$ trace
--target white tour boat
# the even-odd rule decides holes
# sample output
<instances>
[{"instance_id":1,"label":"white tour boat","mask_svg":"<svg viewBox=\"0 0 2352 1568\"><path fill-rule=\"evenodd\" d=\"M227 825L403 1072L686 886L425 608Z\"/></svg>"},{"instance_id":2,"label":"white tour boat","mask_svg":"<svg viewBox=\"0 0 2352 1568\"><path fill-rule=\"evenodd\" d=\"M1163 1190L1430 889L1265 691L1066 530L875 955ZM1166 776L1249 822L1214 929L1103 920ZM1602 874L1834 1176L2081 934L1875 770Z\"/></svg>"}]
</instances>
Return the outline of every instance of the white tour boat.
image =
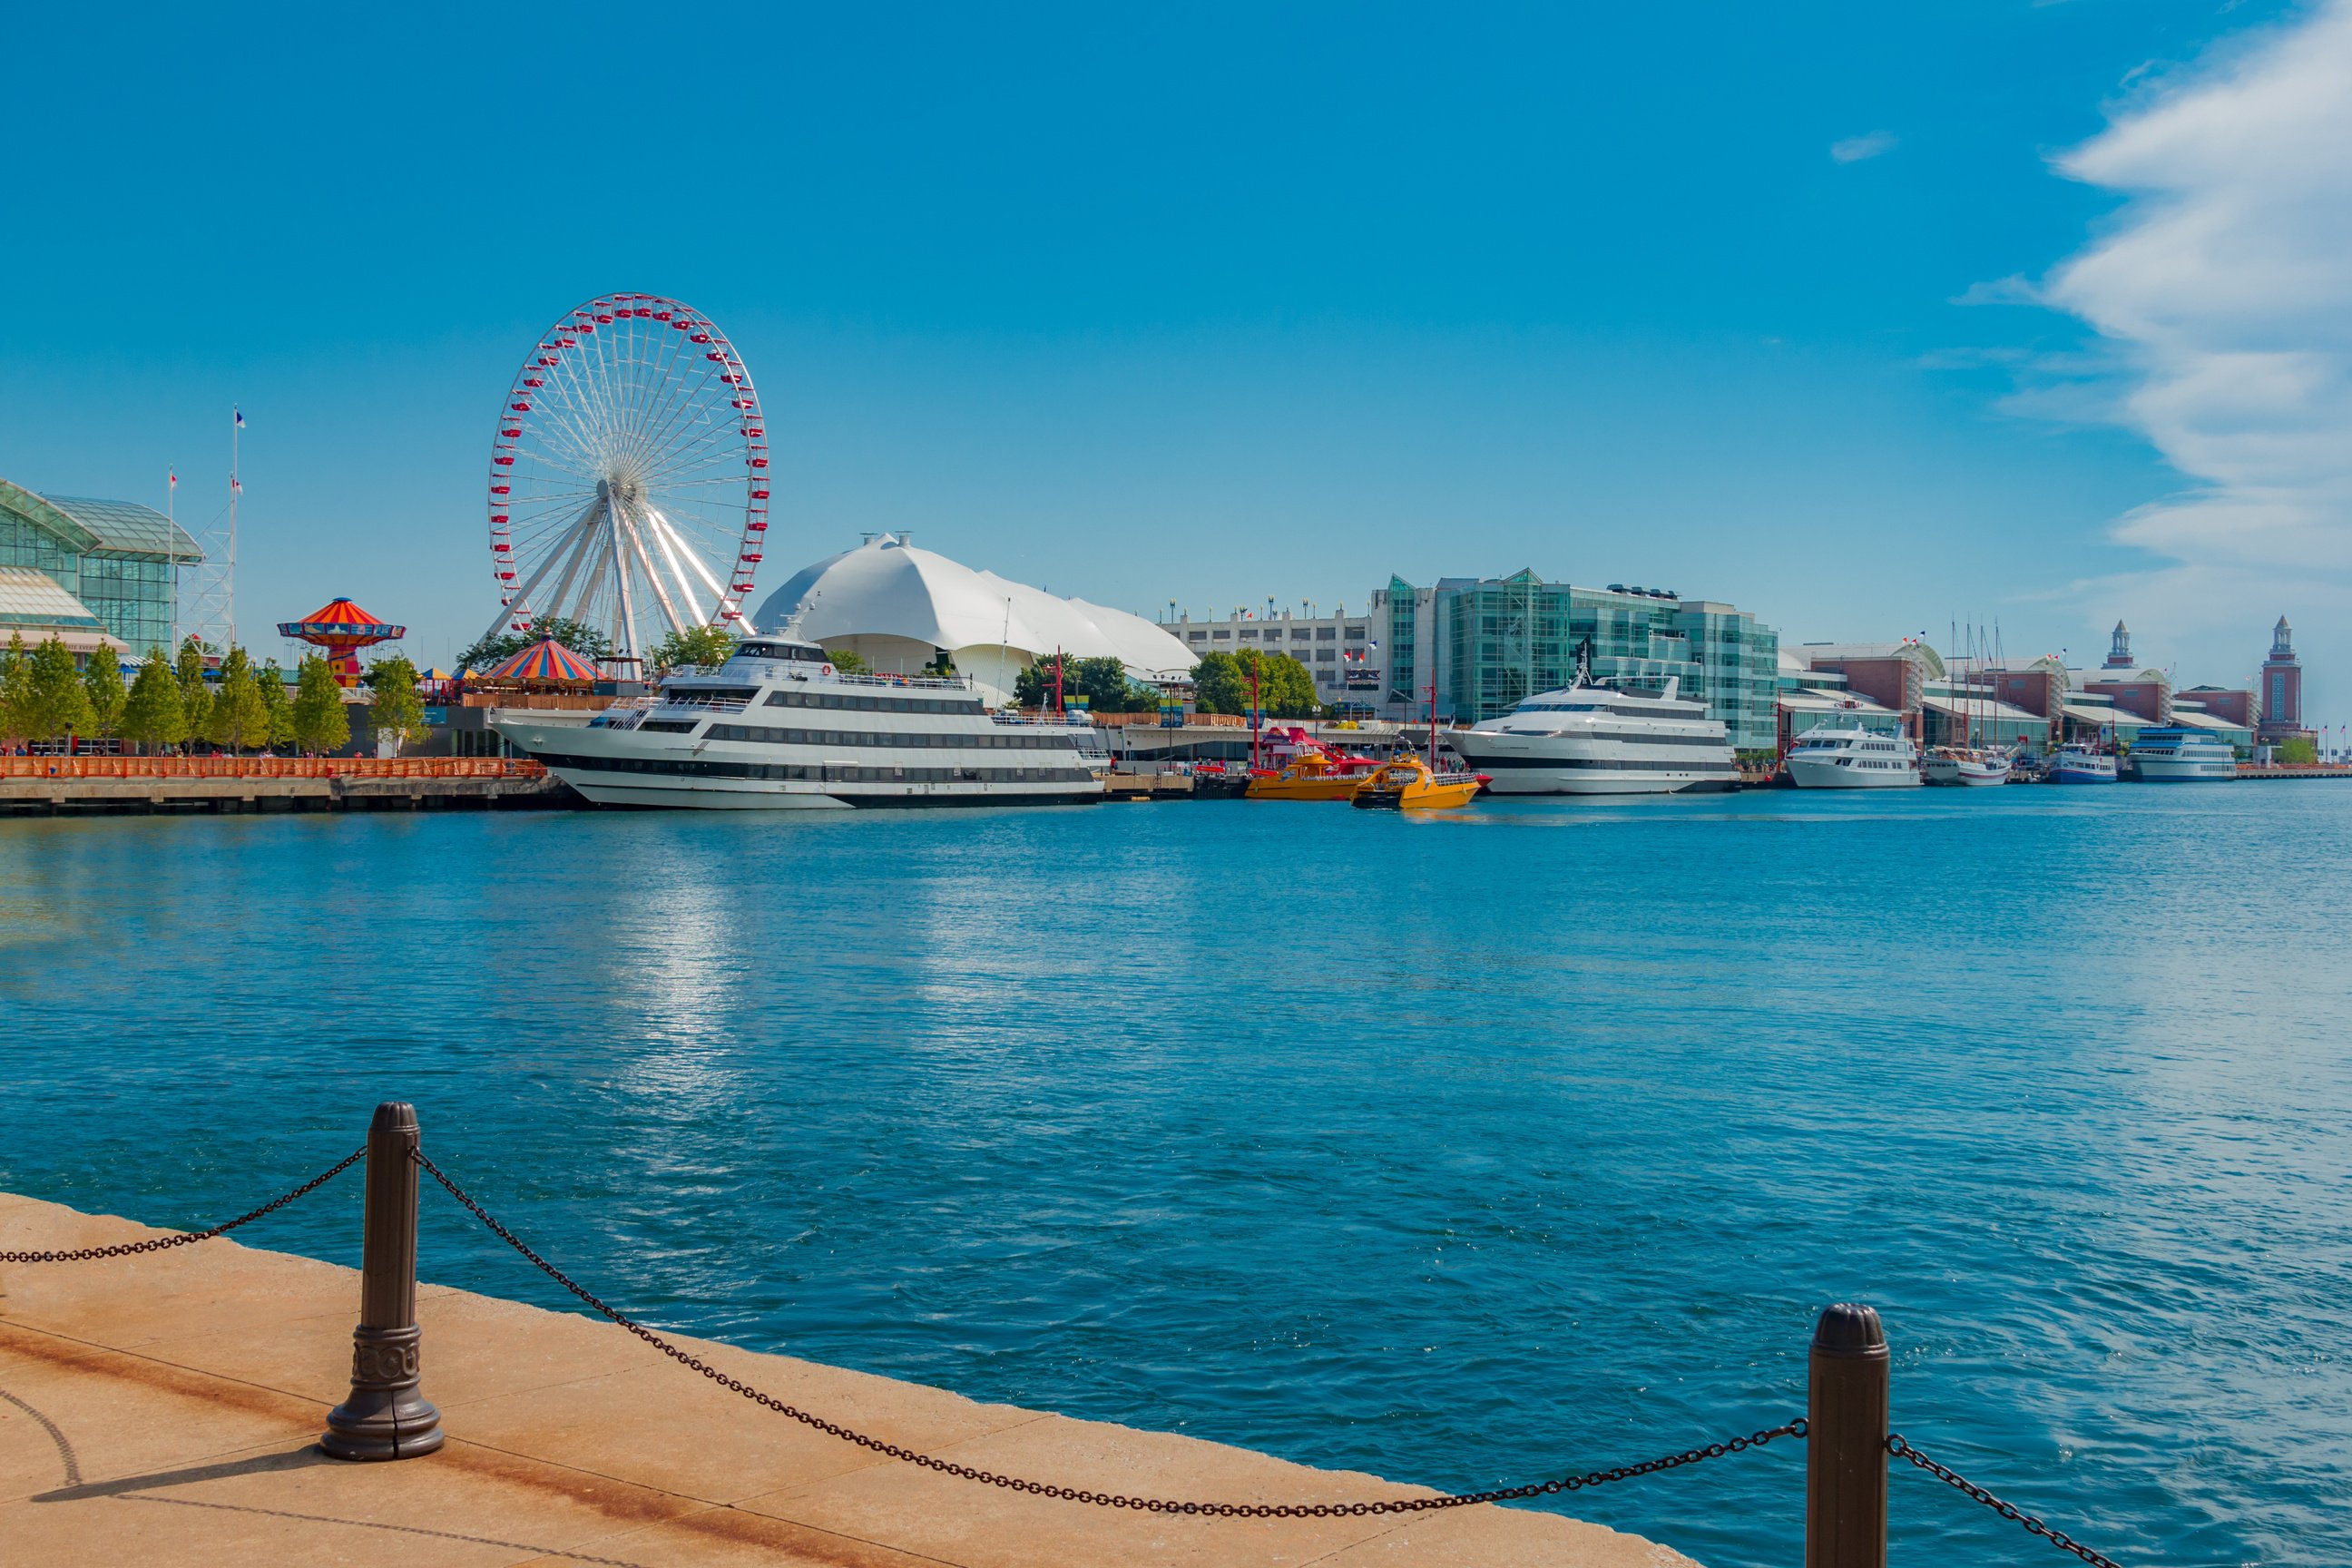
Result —
<instances>
[{"instance_id":1,"label":"white tour boat","mask_svg":"<svg viewBox=\"0 0 2352 1568\"><path fill-rule=\"evenodd\" d=\"M1969 746L1939 746L1929 751L1922 769L1926 783L1934 785L1978 786L2007 784L2012 766L2010 754L2006 751Z\"/></svg>"},{"instance_id":2,"label":"white tour boat","mask_svg":"<svg viewBox=\"0 0 2352 1568\"><path fill-rule=\"evenodd\" d=\"M2173 727L2140 729L2133 742L2129 758L2136 776L2142 782L2187 782L2207 780L2233 780L2238 776L2234 748L2204 731Z\"/></svg>"},{"instance_id":3,"label":"white tour boat","mask_svg":"<svg viewBox=\"0 0 2352 1568\"><path fill-rule=\"evenodd\" d=\"M1077 804L1103 799L1088 723L1028 720L987 711L969 678L921 679L839 673L823 647L785 637L743 640L718 670L673 674L648 700L624 701L582 725L520 710L496 721L508 742L599 805L752 809Z\"/></svg>"},{"instance_id":4,"label":"white tour boat","mask_svg":"<svg viewBox=\"0 0 2352 1568\"><path fill-rule=\"evenodd\" d=\"M1445 736L1469 768L1489 774L1488 790L1496 795L1689 793L1724 791L1737 787L1737 765L1724 722L1707 718L1705 703L1678 698L1678 679L1670 677L1660 694L1649 694L1585 681L1580 675L1573 685L1528 698L1511 712Z\"/></svg>"},{"instance_id":5,"label":"white tour boat","mask_svg":"<svg viewBox=\"0 0 2352 1568\"><path fill-rule=\"evenodd\" d=\"M1824 725L1803 732L1791 745L1784 760L1792 783L1800 788L1869 788L1919 787L1922 784L1917 746L1908 736L1874 732L1852 722L1845 726Z\"/></svg>"},{"instance_id":6,"label":"white tour boat","mask_svg":"<svg viewBox=\"0 0 2352 1568\"><path fill-rule=\"evenodd\" d=\"M2118 780L2116 759L2111 752L2102 750L2087 742L2078 741L2065 743L2053 754L2045 767L2044 777L2047 782L2062 784L2113 784Z\"/></svg>"}]
</instances>

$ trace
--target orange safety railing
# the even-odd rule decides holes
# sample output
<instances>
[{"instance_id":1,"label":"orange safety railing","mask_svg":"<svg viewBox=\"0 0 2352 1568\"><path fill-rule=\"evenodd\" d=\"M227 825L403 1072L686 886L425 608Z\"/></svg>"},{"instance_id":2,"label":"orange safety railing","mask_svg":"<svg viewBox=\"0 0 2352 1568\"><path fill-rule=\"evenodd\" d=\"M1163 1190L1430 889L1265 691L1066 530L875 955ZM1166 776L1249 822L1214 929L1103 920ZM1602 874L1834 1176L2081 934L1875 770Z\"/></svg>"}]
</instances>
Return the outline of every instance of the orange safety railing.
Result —
<instances>
[{"instance_id":1,"label":"orange safety railing","mask_svg":"<svg viewBox=\"0 0 2352 1568\"><path fill-rule=\"evenodd\" d=\"M525 759L441 757L399 758L287 758L140 756L0 756L0 778L108 778L361 779L484 778L526 779L545 776L543 764Z\"/></svg>"}]
</instances>

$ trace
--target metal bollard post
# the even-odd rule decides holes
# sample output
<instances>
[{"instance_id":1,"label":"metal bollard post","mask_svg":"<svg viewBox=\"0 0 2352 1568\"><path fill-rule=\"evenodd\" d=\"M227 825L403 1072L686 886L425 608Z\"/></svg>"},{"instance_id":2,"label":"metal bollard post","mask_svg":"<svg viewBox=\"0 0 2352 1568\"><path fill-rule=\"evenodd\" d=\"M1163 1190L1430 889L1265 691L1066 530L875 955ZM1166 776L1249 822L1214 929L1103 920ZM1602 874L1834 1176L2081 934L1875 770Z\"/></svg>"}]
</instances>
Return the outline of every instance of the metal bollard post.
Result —
<instances>
[{"instance_id":1,"label":"metal bollard post","mask_svg":"<svg viewBox=\"0 0 2352 1568\"><path fill-rule=\"evenodd\" d=\"M1890 1358L1878 1314L1869 1306L1839 1303L1822 1310L1810 1348L1805 1568L1885 1568L1886 1558L1886 1443L1889 1428Z\"/></svg>"},{"instance_id":2,"label":"metal bollard post","mask_svg":"<svg viewBox=\"0 0 2352 1568\"><path fill-rule=\"evenodd\" d=\"M361 1313L354 1331L351 1392L345 1402L331 1411L320 1447L331 1457L358 1460L399 1459L431 1454L445 1443L436 1409L420 1394L420 1331L415 1314L415 1270L418 1204L417 1167L410 1157L421 1135L414 1106L404 1102L382 1102L375 1110L367 1138Z\"/></svg>"}]
</instances>

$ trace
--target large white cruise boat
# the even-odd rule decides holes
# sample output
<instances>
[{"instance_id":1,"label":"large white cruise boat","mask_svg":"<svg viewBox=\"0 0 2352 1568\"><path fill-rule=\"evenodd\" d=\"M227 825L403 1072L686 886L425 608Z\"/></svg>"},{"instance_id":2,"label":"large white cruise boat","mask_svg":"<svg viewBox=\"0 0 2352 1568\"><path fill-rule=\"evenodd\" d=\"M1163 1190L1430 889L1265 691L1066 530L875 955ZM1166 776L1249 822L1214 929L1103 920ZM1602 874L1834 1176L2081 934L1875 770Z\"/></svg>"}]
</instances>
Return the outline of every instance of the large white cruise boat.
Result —
<instances>
[{"instance_id":1,"label":"large white cruise boat","mask_svg":"<svg viewBox=\"0 0 2352 1568\"><path fill-rule=\"evenodd\" d=\"M615 704L583 726L518 710L496 721L506 739L595 804L617 805L755 809L947 805L1065 805L1101 800L1102 787L1087 754L1091 725L1021 719L988 712L968 678L908 679L842 674L821 647L785 637L745 639L717 671L678 674L663 680L652 699Z\"/></svg>"},{"instance_id":2,"label":"large white cruise boat","mask_svg":"<svg viewBox=\"0 0 2352 1568\"><path fill-rule=\"evenodd\" d=\"M1737 766L1723 722L1706 718L1705 704L1679 698L1675 678L1655 696L1580 679L1570 687L1530 697L1510 712L1445 737L1469 767L1489 774L1488 791L1496 795L1676 793L1729 790L1737 785Z\"/></svg>"},{"instance_id":3,"label":"large white cruise boat","mask_svg":"<svg viewBox=\"0 0 2352 1568\"><path fill-rule=\"evenodd\" d=\"M2238 776L2234 748L2206 731L2182 727L2142 728L2135 738L2129 753L2132 770L2140 782L2186 782L2206 780L2233 780Z\"/></svg>"},{"instance_id":4,"label":"large white cruise boat","mask_svg":"<svg viewBox=\"0 0 2352 1568\"><path fill-rule=\"evenodd\" d=\"M1917 746L1908 736L1877 733L1856 724L1841 727L1826 724L1806 731L1794 741L1784 760L1792 783L1800 788L1864 788L1919 787L1922 784Z\"/></svg>"}]
</instances>

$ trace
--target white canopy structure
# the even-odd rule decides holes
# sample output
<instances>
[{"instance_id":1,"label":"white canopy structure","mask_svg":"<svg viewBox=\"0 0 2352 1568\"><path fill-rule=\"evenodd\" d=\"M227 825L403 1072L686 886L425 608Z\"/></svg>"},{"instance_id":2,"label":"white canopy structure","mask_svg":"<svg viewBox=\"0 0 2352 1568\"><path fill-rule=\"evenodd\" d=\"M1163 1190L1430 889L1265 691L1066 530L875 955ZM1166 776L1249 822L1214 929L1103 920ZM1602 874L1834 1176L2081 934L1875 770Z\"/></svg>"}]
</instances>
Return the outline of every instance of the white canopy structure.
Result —
<instances>
[{"instance_id":1,"label":"white canopy structure","mask_svg":"<svg viewBox=\"0 0 2352 1568\"><path fill-rule=\"evenodd\" d=\"M1009 701L1016 675L1057 649L1076 658L1118 657L1135 680L1181 679L1196 662L1195 655L1165 629L1139 616L1076 599L1062 598L915 547L906 534L883 534L798 572L761 605L752 619L765 632L789 632L834 648L856 651L877 672L916 674L943 652L994 701Z\"/></svg>"}]
</instances>

